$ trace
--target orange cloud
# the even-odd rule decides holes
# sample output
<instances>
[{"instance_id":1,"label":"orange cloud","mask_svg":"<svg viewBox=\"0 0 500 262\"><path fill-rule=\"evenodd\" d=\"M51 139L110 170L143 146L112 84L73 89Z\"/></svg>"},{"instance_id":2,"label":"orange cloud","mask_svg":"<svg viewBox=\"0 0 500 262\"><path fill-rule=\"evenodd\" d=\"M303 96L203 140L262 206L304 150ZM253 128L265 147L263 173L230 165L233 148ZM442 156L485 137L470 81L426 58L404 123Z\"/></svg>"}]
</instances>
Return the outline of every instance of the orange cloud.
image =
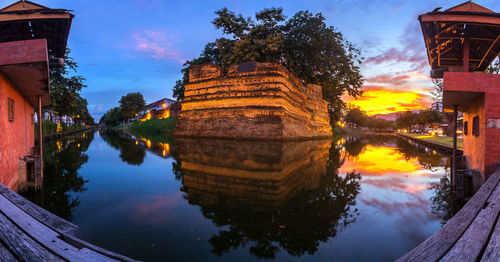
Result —
<instances>
[{"instance_id":1,"label":"orange cloud","mask_svg":"<svg viewBox=\"0 0 500 262\"><path fill-rule=\"evenodd\" d=\"M366 111L368 115L383 114L391 113L410 110L418 110L427 108L429 104L427 95L425 90L405 91L396 91L390 90L384 87L371 86L367 86L363 88L364 90L364 94L356 99L349 97L344 97L344 101L355 105Z\"/></svg>"}]
</instances>

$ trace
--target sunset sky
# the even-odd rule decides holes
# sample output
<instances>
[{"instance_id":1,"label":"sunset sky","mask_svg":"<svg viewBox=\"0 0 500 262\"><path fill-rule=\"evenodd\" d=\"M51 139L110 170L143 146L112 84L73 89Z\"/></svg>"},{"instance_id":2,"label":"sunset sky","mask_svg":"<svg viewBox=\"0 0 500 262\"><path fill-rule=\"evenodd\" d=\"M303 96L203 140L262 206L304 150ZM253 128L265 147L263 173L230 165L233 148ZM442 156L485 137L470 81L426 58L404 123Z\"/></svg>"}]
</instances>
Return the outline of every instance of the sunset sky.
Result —
<instances>
[{"instance_id":1,"label":"sunset sky","mask_svg":"<svg viewBox=\"0 0 500 262\"><path fill-rule=\"evenodd\" d=\"M282 7L288 18L300 10L320 12L326 17L328 25L334 26L361 49L366 59L362 65L362 73L365 77L364 96L351 102L360 106L370 114L387 113L410 109L417 109L427 106L430 101L428 92L433 86L428 76L429 68L427 63L424 44L417 19L418 15L432 10L437 7L449 8L465 1L434 1L367 0L363 1L347 0L283 0L258 0L178 1L156 0L88 0L82 1L70 0L34 0L49 7L71 9L75 15L68 43L72 50L71 54L80 66L78 73L85 77L88 87L82 93L89 103L89 108L96 120L107 110L116 105L121 96L129 92L141 91L148 103L166 97L172 97L172 88L176 80L181 78L180 70L184 61L197 57L205 44L222 35L211 23L215 16L214 12L224 7L250 17L263 8ZM500 0L479 0L475 2L495 11L500 12ZM2 7L15 1L0 0Z\"/></svg>"}]
</instances>

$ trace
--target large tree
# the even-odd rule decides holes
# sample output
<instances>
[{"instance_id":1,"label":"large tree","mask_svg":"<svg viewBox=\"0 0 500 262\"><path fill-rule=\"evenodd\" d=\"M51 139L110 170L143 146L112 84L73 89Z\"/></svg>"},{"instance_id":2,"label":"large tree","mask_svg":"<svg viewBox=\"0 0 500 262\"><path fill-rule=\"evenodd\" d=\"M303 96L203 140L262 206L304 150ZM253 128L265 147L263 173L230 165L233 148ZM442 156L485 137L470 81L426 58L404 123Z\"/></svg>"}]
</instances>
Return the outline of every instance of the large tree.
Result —
<instances>
[{"instance_id":1,"label":"large tree","mask_svg":"<svg viewBox=\"0 0 500 262\"><path fill-rule=\"evenodd\" d=\"M78 114L81 113L86 114L85 111L88 113L86 102L80 95L81 90L87 86L84 84L85 78L76 74L78 66L72 57L69 56L71 51L68 47L64 59L64 66L60 67L50 67L50 86L51 106L46 108L53 111L54 114L59 117L65 116L69 116L75 119ZM86 108L82 108L83 104Z\"/></svg>"},{"instance_id":2,"label":"large tree","mask_svg":"<svg viewBox=\"0 0 500 262\"><path fill-rule=\"evenodd\" d=\"M360 107L352 105L353 104L348 104L346 108L346 111L344 117L344 121L350 126L354 126L358 127L363 126L365 125L367 121L367 117L366 112L360 109Z\"/></svg>"},{"instance_id":3,"label":"large tree","mask_svg":"<svg viewBox=\"0 0 500 262\"><path fill-rule=\"evenodd\" d=\"M174 88L174 96L179 100L183 100L184 86L188 80L188 72L187 68L191 65L210 62L218 64L225 70L231 65L246 62L270 62L282 64L292 73L307 83L316 84L323 86L323 97L329 104L329 113L333 123L339 120L344 104L340 97L346 93L354 97L360 95L363 82L360 72L359 65L362 59L360 52L353 44L344 39L343 35L331 26L327 26L324 18L320 13L314 14L308 11L300 11L287 20L283 14L281 8L265 9L255 14L255 19L242 17L225 8L216 12L217 17L213 21L214 26L223 31L224 36L206 45L200 57L186 62L183 71L183 79L178 81Z\"/></svg>"},{"instance_id":4,"label":"large tree","mask_svg":"<svg viewBox=\"0 0 500 262\"><path fill-rule=\"evenodd\" d=\"M143 95L139 92L135 92L133 93L129 93L126 95L121 97L120 102L119 100L121 111L123 116L126 121L131 119L135 117L137 114L145 109L145 101Z\"/></svg>"}]
</instances>

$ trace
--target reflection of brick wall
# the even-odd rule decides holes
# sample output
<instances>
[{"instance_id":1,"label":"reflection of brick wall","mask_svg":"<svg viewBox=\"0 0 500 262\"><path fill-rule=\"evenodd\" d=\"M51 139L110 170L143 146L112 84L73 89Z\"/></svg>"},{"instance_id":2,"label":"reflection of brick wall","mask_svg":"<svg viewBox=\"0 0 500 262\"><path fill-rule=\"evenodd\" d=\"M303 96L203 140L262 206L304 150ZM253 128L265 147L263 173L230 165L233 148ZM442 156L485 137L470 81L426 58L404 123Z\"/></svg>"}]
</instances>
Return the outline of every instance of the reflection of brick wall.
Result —
<instances>
[{"instance_id":1,"label":"reflection of brick wall","mask_svg":"<svg viewBox=\"0 0 500 262\"><path fill-rule=\"evenodd\" d=\"M32 118L34 112L33 108L3 75L0 72L0 183L16 190L18 174L17 173L18 159L23 157L29 153L30 149L34 144L34 128ZM10 122L8 118L8 98L14 99L14 121Z\"/></svg>"},{"instance_id":2,"label":"reflection of brick wall","mask_svg":"<svg viewBox=\"0 0 500 262\"><path fill-rule=\"evenodd\" d=\"M185 95L176 129L176 136L240 138L261 139L285 139L332 136L327 109L327 103L322 99L321 87L313 85L305 85L280 65L268 63L246 63L231 66L227 74L222 75L219 67L212 64L190 67L190 81L185 87Z\"/></svg>"},{"instance_id":3,"label":"reflection of brick wall","mask_svg":"<svg viewBox=\"0 0 500 262\"><path fill-rule=\"evenodd\" d=\"M301 191L319 188L321 176L326 173L326 163L329 158L329 150L331 146L331 140L315 140L285 142L267 141L246 141L230 142L226 140L210 139L175 138L177 153L183 176L183 187L187 189L187 196L190 203L195 204L202 202L206 204L211 202L216 203L222 199L236 200L248 203L258 209L275 208L288 200Z\"/></svg>"},{"instance_id":4,"label":"reflection of brick wall","mask_svg":"<svg viewBox=\"0 0 500 262\"><path fill-rule=\"evenodd\" d=\"M471 92L478 92L484 94L471 103L466 109L464 113L464 121L468 121L468 135L464 137L464 154L467 158L467 162L471 168L481 170L481 174L485 176L489 175L495 171L500 161L500 75L481 73L446 72L444 76L444 91ZM478 137L473 136L472 132L473 116L479 116L479 123L480 129Z\"/></svg>"}]
</instances>

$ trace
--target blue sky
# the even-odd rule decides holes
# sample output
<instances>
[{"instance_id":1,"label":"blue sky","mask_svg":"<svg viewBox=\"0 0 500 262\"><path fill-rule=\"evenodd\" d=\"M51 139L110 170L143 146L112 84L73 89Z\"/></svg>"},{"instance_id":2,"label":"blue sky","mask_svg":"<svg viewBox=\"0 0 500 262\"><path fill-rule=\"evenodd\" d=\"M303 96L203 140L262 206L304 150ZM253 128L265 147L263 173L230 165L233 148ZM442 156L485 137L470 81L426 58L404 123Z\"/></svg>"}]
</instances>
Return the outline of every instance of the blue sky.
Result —
<instances>
[{"instance_id":1,"label":"blue sky","mask_svg":"<svg viewBox=\"0 0 500 262\"><path fill-rule=\"evenodd\" d=\"M285 14L289 17L301 10L320 12L325 16L328 25L332 25L344 34L346 38L361 48L366 61L362 66L362 72L366 80L366 90L386 90L398 92L412 92L420 94L413 102L421 104L428 100L425 90L433 87L428 77L429 68L426 62L425 49L416 15L430 11L437 7L449 8L464 1L423 1L367 0L363 1L345 0L331 0L327 1L313 0L259 1L221 0L215 1L115 0L98 1L94 0L35 0L35 2L49 7L71 9L75 15L68 42L72 51L71 55L79 64L79 74L85 77L88 86L82 93L89 103L89 108L96 120L107 110L116 105L121 96L129 92L141 91L148 103L164 97L171 97L173 84L181 77L180 70L184 61L198 56L204 45L220 36L221 32L215 29L211 22L215 16L214 12L224 7L247 16L252 16L261 9L272 7L282 7ZM474 2L500 13L500 0L484 0ZM15 1L0 0L3 7Z\"/></svg>"}]
</instances>

